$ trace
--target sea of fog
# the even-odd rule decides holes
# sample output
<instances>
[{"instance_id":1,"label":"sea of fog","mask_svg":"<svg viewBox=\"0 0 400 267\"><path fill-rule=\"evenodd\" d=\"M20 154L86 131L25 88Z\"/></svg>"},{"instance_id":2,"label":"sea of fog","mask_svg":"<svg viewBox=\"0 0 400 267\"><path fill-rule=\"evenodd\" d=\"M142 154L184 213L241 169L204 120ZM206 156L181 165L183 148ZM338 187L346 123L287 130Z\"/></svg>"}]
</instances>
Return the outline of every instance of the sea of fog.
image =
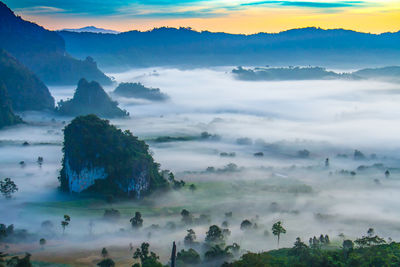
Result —
<instances>
[{"instance_id":1,"label":"sea of fog","mask_svg":"<svg viewBox=\"0 0 400 267\"><path fill-rule=\"evenodd\" d=\"M230 236L227 243L237 242L246 250L258 251L276 248L276 240L270 232L273 223L281 219L288 233L281 238L281 246L291 246L298 235L305 240L314 235L328 234L332 240L341 240L340 233L349 238L360 236L371 226L382 237L400 241L400 173L397 169L400 162L400 126L397 122L400 115L400 85L375 81L344 81L340 80L320 81L239 81L230 73L231 67L182 70L165 68L137 69L122 73L109 73L118 82L140 82L148 87L159 88L171 98L165 102L152 102L117 97L111 93L116 85L104 89L131 114L130 119L111 119L112 123L123 129L128 129L144 140L148 140L155 160L161 164L161 168L173 171L177 178L196 185L198 189L194 192L184 189L150 197L139 203L115 203L113 207L119 209L123 216L118 222L110 223L102 219L102 213L110 204L79 205L75 197L62 195L57 191L62 155L63 127L72 119L44 112L28 112L21 114L27 124L0 130L0 178L11 177L20 189L11 200L0 199L0 221L42 236L41 222L48 219L54 222L54 235L49 235L49 251L57 251L66 246L99 249L105 246L127 246L131 241L134 246L147 240L165 260L171 243L175 239L180 250L187 229L194 228L199 241L203 241L209 225L229 221ZM209 223L190 226L181 225L179 212L185 207L197 217L202 213L210 217ZM199 136L204 131L218 137L204 140L158 143L150 141L161 136ZM135 208L144 212L144 227L140 232L130 233L129 218L133 216ZM75 86L49 88L56 101L73 97ZM66 236L61 236L60 220L65 213L71 214L72 220ZM248 232L240 230L240 222L247 218L258 225L258 229ZM87 238L89 221L94 221L93 231L96 238ZM365 154L365 159L355 160L353 155L355 148ZM300 157L298 152L305 149L310 152L309 157ZM176 229L168 229L163 226L172 221L177 225ZM222 152L235 153L235 157L220 157ZM36 162L39 155L45 158L42 167ZM226 219L223 214L233 210L233 218ZM151 224L161 225L159 230L148 230ZM325 158L329 158L330 166L325 168ZM390 178L384 175L386 168L390 170ZM255 157L256 152L262 152L265 156ZM235 164L233 169L225 166L231 163ZM214 171L205 171L209 167L214 167ZM25 141L31 145L22 146Z\"/></svg>"}]
</instances>

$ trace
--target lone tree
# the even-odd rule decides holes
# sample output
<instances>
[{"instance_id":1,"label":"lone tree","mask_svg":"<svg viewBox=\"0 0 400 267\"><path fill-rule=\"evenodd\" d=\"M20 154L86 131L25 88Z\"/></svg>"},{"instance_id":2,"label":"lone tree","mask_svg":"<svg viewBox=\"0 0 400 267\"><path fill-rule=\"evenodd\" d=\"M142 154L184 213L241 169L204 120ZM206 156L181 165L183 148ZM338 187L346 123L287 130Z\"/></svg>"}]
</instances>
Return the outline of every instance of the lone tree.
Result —
<instances>
[{"instance_id":1,"label":"lone tree","mask_svg":"<svg viewBox=\"0 0 400 267\"><path fill-rule=\"evenodd\" d=\"M189 189L193 192L197 189L195 184L191 184L189 187Z\"/></svg>"},{"instance_id":2,"label":"lone tree","mask_svg":"<svg viewBox=\"0 0 400 267\"><path fill-rule=\"evenodd\" d=\"M108 252L106 248L104 247L101 252L101 255L104 259L108 257Z\"/></svg>"},{"instance_id":3,"label":"lone tree","mask_svg":"<svg viewBox=\"0 0 400 267\"><path fill-rule=\"evenodd\" d=\"M70 220L71 220L69 215L64 215L64 219L65 220L61 221L61 225L63 229L63 235L65 232L65 230L68 225L69 225Z\"/></svg>"},{"instance_id":4,"label":"lone tree","mask_svg":"<svg viewBox=\"0 0 400 267\"><path fill-rule=\"evenodd\" d=\"M13 193L14 193L19 190L18 189L17 185L9 178L6 178L2 181L0 181L0 192L6 199L10 199L11 198Z\"/></svg>"},{"instance_id":5,"label":"lone tree","mask_svg":"<svg viewBox=\"0 0 400 267\"><path fill-rule=\"evenodd\" d=\"M192 214L188 211L189 210L183 209L181 212L182 219L181 219L183 223L188 224L192 224L193 222L193 218Z\"/></svg>"},{"instance_id":6,"label":"lone tree","mask_svg":"<svg viewBox=\"0 0 400 267\"><path fill-rule=\"evenodd\" d=\"M242 222L240 226L240 229L243 230L247 230L251 228L252 228L253 224L248 220L247 219L243 221Z\"/></svg>"},{"instance_id":7,"label":"lone tree","mask_svg":"<svg viewBox=\"0 0 400 267\"><path fill-rule=\"evenodd\" d=\"M143 221L142 216L140 212L135 212L135 215L132 219L131 217L130 221L133 229L134 228L136 229L142 227L143 225Z\"/></svg>"},{"instance_id":8,"label":"lone tree","mask_svg":"<svg viewBox=\"0 0 400 267\"><path fill-rule=\"evenodd\" d=\"M176 245L174 240L171 254L171 267L175 267L176 259Z\"/></svg>"},{"instance_id":9,"label":"lone tree","mask_svg":"<svg viewBox=\"0 0 400 267\"><path fill-rule=\"evenodd\" d=\"M195 242L196 238L196 235L193 229L191 229L187 230L188 233L187 234L184 238L184 245L190 247L188 246L192 246Z\"/></svg>"},{"instance_id":10,"label":"lone tree","mask_svg":"<svg viewBox=\"0 0 400 267\"><path fill-rule=\"evenodd\" d=\"M272 227L272 232L276 237L277 235L277 242L279 248L280 235L282 234L285 234L286 233L286 229L282 226L282 222L281 221L277 221L279 222L274 223Z\"/></svg>"},{"instance_id":11,"label":"lone tree","mask_svg":"<svg viewBox=\"0 0 400 267\"><path fill-rule=\"evenodd\" d=\"M39 240L39 243L42 248L42 250L43 250L46 243L46 239L42 238Z\"/></svg>"}]
</instances>

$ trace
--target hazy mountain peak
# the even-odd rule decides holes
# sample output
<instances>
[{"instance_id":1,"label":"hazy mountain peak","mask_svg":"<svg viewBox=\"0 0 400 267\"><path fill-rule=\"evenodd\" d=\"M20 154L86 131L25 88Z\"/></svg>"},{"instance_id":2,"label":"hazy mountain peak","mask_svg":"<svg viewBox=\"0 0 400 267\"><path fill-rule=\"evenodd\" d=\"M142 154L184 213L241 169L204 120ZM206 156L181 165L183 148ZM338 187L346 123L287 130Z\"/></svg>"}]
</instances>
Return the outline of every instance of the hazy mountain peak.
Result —
<instances>
[{"instance_id":1,"label":"hazy mountain peak","mask_svg":"<svg viewBox=\"0 0 400 267\"><path fill-rule=\"evenodd\" d=\"M79 32L83 32L100 33L107 33L112 34L116 34L120 33L117 31L106 29L100 28L93 26L88 26L84 27L76 29L64 29L61 31Z\"/></svg>"}]
</instances>

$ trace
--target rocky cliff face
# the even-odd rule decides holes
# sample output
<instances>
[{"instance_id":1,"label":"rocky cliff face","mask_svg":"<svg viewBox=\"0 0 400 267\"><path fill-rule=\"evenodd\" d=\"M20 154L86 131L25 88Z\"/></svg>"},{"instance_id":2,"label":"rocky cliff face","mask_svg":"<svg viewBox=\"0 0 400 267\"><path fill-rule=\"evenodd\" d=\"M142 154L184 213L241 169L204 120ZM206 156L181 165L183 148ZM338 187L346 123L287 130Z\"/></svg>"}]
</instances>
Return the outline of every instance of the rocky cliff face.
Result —
<instances>
[{"instance_id":1,"label":"rocky cliff face","mask_svg":"<svg viewBox=\"0 0 400 267\"><path fill-rule=\"evenodd\" d=\"M76 90L72 99L65 101L59 101L57 109L58 113L65 115L76 116L80 115L95 114L102 117L121 117L128 116L128 113L118 107L118 103L112 100L103 89L100 84L94 81L90 82L89 83L86 79L82 79L78 82L78 86Z\"/></svg>"},{"instance_id":2,"label":"rocky cliff face","mask_svg":"<svg viewBox=\"0 0 400 267\"><path fill-rule=\"evenodd\" d=\"M89 192L97 194L120 196L134 196L139 197L155 189L167 186L167 182L162 176L159 171L159 165L155 163L148 150L148 146L144 142L139 140L128 131L123 132L114 126L109 124L108 120L103 120L94 115L76 117L64 130L63 165L60 175L61 188L63 191L79 193L84 192Z\"/></svg>"}]
</instances>

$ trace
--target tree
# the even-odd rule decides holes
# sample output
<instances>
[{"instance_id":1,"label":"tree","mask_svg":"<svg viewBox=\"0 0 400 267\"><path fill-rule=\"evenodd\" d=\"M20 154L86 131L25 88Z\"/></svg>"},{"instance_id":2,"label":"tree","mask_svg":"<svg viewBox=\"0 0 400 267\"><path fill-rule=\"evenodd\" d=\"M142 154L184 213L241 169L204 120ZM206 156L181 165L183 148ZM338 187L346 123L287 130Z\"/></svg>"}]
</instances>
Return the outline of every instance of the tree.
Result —
<instances>
[{"instance_id":1,"label":"tree","mask_svg":"<svg viewBox=\"0 0 400 267\"><path fill-rule=\"evenodd\" d=\"M43 250L46 243L46 239L42 238L39 240L39 243L42 248Z\"/></svg>"},{"instance_id":2,"label":"tree","mask_svg":"<svg viewBox=\"0 0 400 267\"><path fill-rule=\"evenodd\" d=\"M207 242L216 243L220 243L224 241L224 236L222 231L217 225L214 225L210 226L208 231L206 233L205 241Z\"/></svg>"},{"instance_id":3,"label":"tree","mask_svg":"<svg viewBox=\"0 0 400 267\"><path fill-rule=\"evenodd\" d=\"M68 226L71 219L69 215L64 215L64 219L65 220L61 221L61 225L63 229L63 235L65 232L65 230L67 226Z\"/></svg>"},{"instance_id":4,"label":"tree","mask_svg":"<svg viewBox=\"0 0 400 267\"><path fill-rule=\"evenodd\" d=\"M193 217L189 211L185 209L184 208L181 212L182 220L185 224L192 224L193 222Z\"/></svg>"},{"instance_id":5,"label":"tree","mask_svg":"<svg viewBox=\"0 0 400 267\"><path fill-rule=\"evenodd\" d=\"M41 167L44 161L43 157L39 156L37 160L38 165Z\"/></svg>"},{"instance_id":6,"label":"tree","mask_svg":"<svg viewBox=\"0 0 400 267\"><path fill-rule=\"evenodd\" d=\"M279 247L280 236L281 234L285 234L286 233L286 229L282 226L282 222L281 221L277 221L279 222L274 223L272 227L272 232L276 237L277 235L277 239L278 247Z\"/></svg>"},{"instance_id":7,"label":"tree","mask_svg":"<svg viewBox=\"0 0 400 267\"><path fill-rule=\"evenodd\" d=\"M325 244L330 244L330 240L328 235L326 233L325 238Z\"/></svg>"},{"instance_id":8,"label":"tree","mask_svg":"<svg viewBox=\"0 0 400 267\"><path fill-rule=\"evenodd\" d=\"M18 188L16 184L9 178L6 178L2 181L0 181L0 192L6 199L10 199L12 196L12 194L18 191Z\"/></svg>"},{"instance_id":9,"label":"tree","mask_svg":"<svg viewBox=\"0 0 400 267\"><path fill-rule=\"evenodd\" d=\"M242 222L240 226L241 231L242 230L247 230L249 229L253 226L252 223L248 220L247 219L243 221Z\"/></svg>"},{"instance_id":10,"label":"tree","mask_svg":"<svg viewBox=\"0 0 400 267\"><path fill-rule=\"evenodd\" d=\"M353 241L349 240L344 240L342 244L342 246L343 250L350 251L354 248L354 244Z\"/></svg>"},{"instance_id":11,"label":"tree","mask_svg":"<svg viewBox=\"0 0 400 267\"><path fill-rule=\"evenodd\" d=\"M158 262L159 257L153 252L149 251L150 244L145 242L141 244L140 248L137 248L133 256L134 259L139 259L141 263L142 267L162 267L162 263Z\"/></svg>"},{"instance_id":12,"label":"tree","mask_svg":"<svg viewBox=\"0 0 400 267\"><path fill-rule=\"evenodd\" d=\"M101 255L104 259L108 257L108 252L106 248L104 247L101 252Z\"/></svg>"},{"instance_id":13,"label":"tree","mask_svg":"<svg viewBox=\"0 0 400 267\"><path fill-rule=\"evenodd\" d=\"M176 245L174 240L171 254L171 267L175 267L176 261Z\"/></svg>"},{"instance_id":14,"label":"tree","mask_svg":"<svg viewBox=\"0 0 400 267\"><path fill-rule=\"evenodd\" d=\"M200 262L200 256L197 251L193 250L195 249L190 248L189 250L185 251L186 250L181 250L181 251L177 253L177 262L181 262L185 264L186 265L190 265L188 266L199 264Z\"/></svg>"},{"instance_id":15,"label":"tree","mask_svg":"<svg viewBox=\"0 0 400 267\"><path fill-rule=\"evenodd\" d=\"M191 184L189 187L189 189L193 192L197 189L195 185L196 184Z\"/></svg>"},{"instance_id":16,"label":"tree","mask_svg":"<svg viewBox=\"0 0 400 267\"><path fill-rule=\"evenodd\" d=\"M216 245L212 247L207 251L205 253L205 259L209 261L223 261L231 259L233 256L234 255L230 252L228 247L225 248L225 249L218 245Z\"/></svg>"},{"instance_id":17,"label":"tree","mask_svg":"<svg viewBox=\"0 0 400 267\"><path fill-rule=\"evenodd\" d=\"M195 242L196 238L196 235L193 229L191 229L187 230L188 233L187 234L184 238L184 245L190 247L188 246L192 246Z\"/></svg>"},{"instance_id":18,"label":"tree","mask_svg":"<svg viewBox=\"0 0 400 267\"><path fill-rule=\"evenodd\" d=\"M131 217L130 221L133 229L134 228L136 229L142 227L143 225L143 221L142 216L140 212L135 212L135 215L132 219Z\"/></svg>"},{"instance_id":19,"label":"tree","mask_svg":"<svg viewBox=\"0 0 400 267\"><path fill-rule=\"evenodd\" d=\"M306 255L308 252L308 248L306 244L305 243L301 241L300 237L297 237L293 247L290 251L290 254L296 256L300 257Z\"/></svg>"}]
</instances>

